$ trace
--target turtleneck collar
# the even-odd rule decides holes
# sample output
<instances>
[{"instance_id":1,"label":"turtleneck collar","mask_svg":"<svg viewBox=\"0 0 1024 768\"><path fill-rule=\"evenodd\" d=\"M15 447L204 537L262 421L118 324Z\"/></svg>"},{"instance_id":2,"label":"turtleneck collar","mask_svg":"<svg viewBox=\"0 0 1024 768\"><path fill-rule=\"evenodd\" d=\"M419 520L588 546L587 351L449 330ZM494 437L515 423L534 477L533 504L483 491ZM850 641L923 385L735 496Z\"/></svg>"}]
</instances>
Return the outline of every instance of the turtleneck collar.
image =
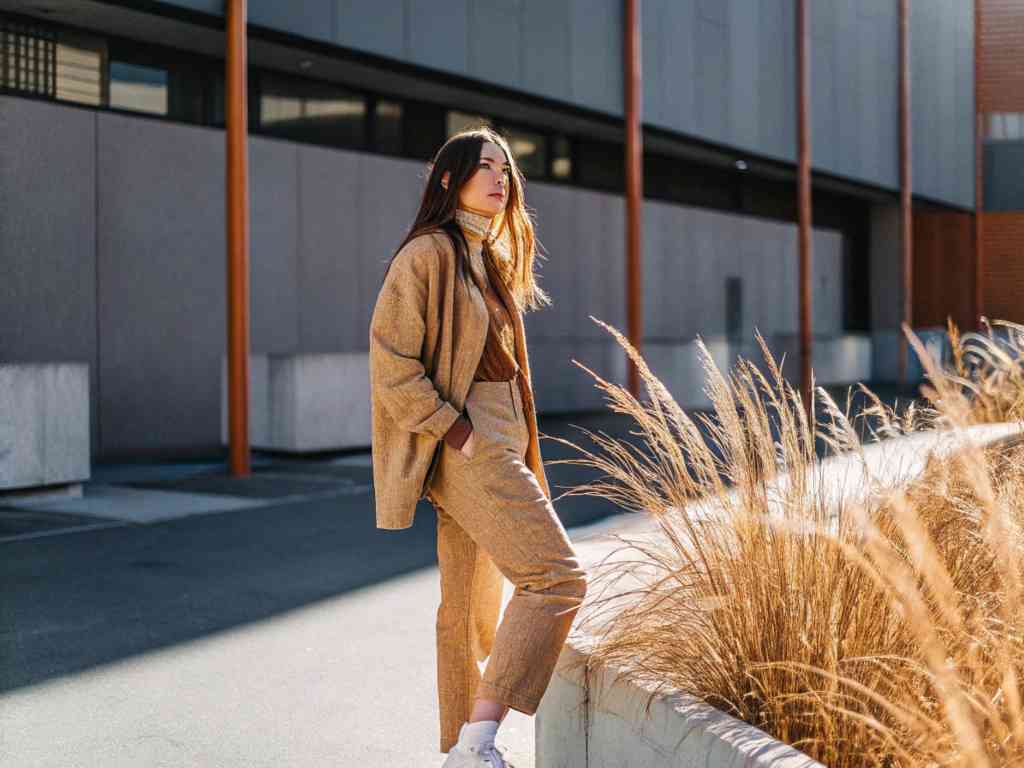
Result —
<instances>
[{"instance_id":1,"label":"turtleneck collar","mask_svg":"<svg viewBox=\"0 0 1024 768\"><path fill-rule=\"evenodd\" d=\"M467 238L476 241L481 241L487 236L494 218L459 207L455 211L455 220L461 227Z\"/></svg>"}]
</instances>

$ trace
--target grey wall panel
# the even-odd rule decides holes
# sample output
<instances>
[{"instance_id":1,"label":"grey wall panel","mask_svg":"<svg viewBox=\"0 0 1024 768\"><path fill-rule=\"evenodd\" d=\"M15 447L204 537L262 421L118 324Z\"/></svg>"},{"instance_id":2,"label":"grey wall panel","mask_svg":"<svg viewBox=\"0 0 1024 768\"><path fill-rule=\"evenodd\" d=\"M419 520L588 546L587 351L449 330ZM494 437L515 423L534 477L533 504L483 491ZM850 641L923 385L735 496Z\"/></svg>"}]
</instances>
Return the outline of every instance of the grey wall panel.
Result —
<instances>
[{"instance_id":1,"label":"grey wall panel","mask_svg":"<svg viewBox=\"0 0 1024 768\"><path fill-rule=\"evenodd\" d=\"M579 105L615 115L623 115L622 28L622 3L617 0L559 0L570 4L570 40L572 81L568 100Z\"/></svg>"},{"instance_id":2,"label":"grey wall panel","mask_svg":"<svg viewBox=\"0 0 1024 768\"><path fill-rule=\"evenodd\" d=\"M570 9L568 3L545 0L522 0L525 44L522 57L522 86L525 90L548 97L565 101L571 92L571 34Z\"/></svg>"},{"instance_id":3,"label":"grey wall panel","mask_svg":"<svg viewBox=\"0 0 1024 768\"><path fill-rule=\"evenodd\" d=\"M407 57L411 61L421 65L465 75L469 74L467 45L469 30L468 0L446 0L444 9L441 13L436 4L406 0L407 16L409 25Z\"/></svg>"},{"instance_id":4,"label":"grey wall panel","mask_svg":"<svg viewBox=\"0 0 1024 768\"><path fill-rule=\"evenodd\" d=\"M965 6L974 4L953 0L934 0L934 2L911 4L911 60L912 78L913 186L915 194L967 207L973 207L973 79L964 76L964 71L971 73L973 65L973 24Z\"/></svg>"},{"instance_id":5,"label":"grey wall panel","mask_svg":"<svg viewBox=\"0 0 1024 768\"><path fill-rule=\"evenodd\" d=\"M521 0L475 0L468 6L468 72L481 80L513 87L522 87L522 62L525 45L522 20L523 10Z\"/></svg>"},{"instance_id":6,"label":"grey wall panel","mask_svg":"<svg viewBox=\"0 0 1024 768\"><path fill-rule=\"evenodd\" d=\"M300 311L300 349L306 353L314 353L351 350L362 340L359 286L361 266L359 247L362 225L357 212L359 204L358 158L355 154L317 147L302 147L299 154L300 204L299 291L302 300Z\"/></svg>"},{"instance_id":7,"label":"grey wall panel","mask_svg":"<svg viewBox=\"0 0 1024 768\"><path fill-rule=\"evenodd\" d=\"M757 3L731 1L720 6L728 9L728 23L733 32L728 52L731 86L728 100L732 141L739 146L757 146L759 117L761 112L757 65L761 47L771 45L771 41L763 39L757 24L759 7Z\"/></svg>"},{"instance_id":8,"label":"grey wall panel","mask_svg":"<svg viewBox=\"0 0 1024 768\"><path fill-rule=\"evenodd\" d=\"M796 156L796 95L794 86L796 67L795 44L795 0L761 0L752 14L751 22L757 25L758 53L756 62L758 107L753 119L757 127L757 140L755 144L766 156L793 160Z\"/></svg>"},{"instance_id":9,"label":"grey wall panel","mask_svg":"<svg viewBox=\"0 0 1024 768\"><path fill-rule=\"evenodd\" d=\"M558 338L571 338L578 332L581 321L577 314L578 300L576 290L581 269L602 269L607 261L607 254L603 257L588 249L573 236L573 229L569 224L574 221L577 209L576 196L572 190L559 186L534 183L528 187L528 204L535 209L535 231L543 257L536 257L535 268L539 285L551 296L554 306L540 310L536 324L531 322L531 337Z\"/></svg>"},{"instance_id":10,"label":"grey wall panel","mask_svg":"<svg viewBox=\"0 0 1024 768\"><path fill-rule=\"evenodd\" d=\"M728 34L728 26L700 16L696 22L696 43L695 47L696 61L696 132L702 136L731 136L731 119L729 98L731 79Z\"/></svg>"},{"instance_id":11,"label":"grey wall panel","mask_svg":"<svg viewBox=\"0 0 1024 768\"><path fill-rule=\"evenodd\" d=\"M295 352L299 347L299 312L300 300L297 265L298 235L298 147L293 143L257 137L250 138L250 177L251 345L254 354L286 354Z\"/></svg>"},{"instance_id":12,"label":"grey wall panel","mask_svg":"<svg viewBox=\"0 0 1024 768\"><path fill-rule=\"evenodd\" d=\"M98 114L98 261L99 265L100 411L103 453L108 457L153 452L190 452L220 444L220 365L225 346L225 264L223 132L113 114Z\"/></svg>"},{"instance_id":13,"label":"grey wall panel","mask_svg":"<svg viewBox=\"0 0 1024 768\"><path fill-rule=\"evenodd\" d=\"M91 442L93 455L98 449L96 304L95 159L95 114L88 111L68 109L43 102L0 96L0 225L0 363L23 362L80 362L89 364Z\"/></svg>"},{"instance_id":14,"label":"grey wall panel","mask_svg":"<svg viewBox=\"0 0 1024 768\"><path fill-rule=\"evenodd\" d=\"M975 196L974 111L974 2L959 2L954 4L957 26L954 37L956 55L955 74L956 82L955 123L956 127L955 152L952 174L956 182L955 193L957 201L973 209Z\"/></svg>"},{"instance_id":15,"label":"grey wall panel","mask_svg":"<svg viewBox=\"0 0 1024 768\"><path fill-rule=\"evenodd\" d=\"M608 333L589 318L589 314L624 330L624 266L622 256L624 237L624 210L622 197L539 183L530 185L530 205L537 210L537 233L546 251L546 259L540 262L541 284L552 297L553 306L525 315L525 322L531 339L557 340L569 344L581 340L614 341Z\"/></svg>"},{"instance_id":16,"label":"grey wall panel","mask_svg":"<svg viewBox=\"0 0 1024 768\"><path fill-rule=\"evenodd\" d=\"M338 44L348 47L395 58L401 58L406 50L407 24L406 5L405 0L337 0L334 38Z\"/></svg>"},{"instance_id":17,"label":"grey wall panel","mask_svg":"<svg viewBox=\"0 0 1024 768\"><path fill-rule=\"evenodd\" d=\"M422 190L422 163L314 147L300 147L299 152L300 237L299 244L300 351L306 353L367 351L369 321L386 265L412 223Z\"/></svg>"},{"instance_id":18,"label":"grey wall panel","mask_svg":"<svg viewBox=\"0 0 1024 768\"><path fill-rule=\"evenodd\" d=\"M261 2L247 2L249 23L276 29L310 39L325 41L332 41L335 29L335 0L288 0L288 2L274 2L265 0Z\"/></svg>"},{"instance_id":19,"label":"grey wall panel","mask_svg":"<svg viewBox=\"0 0 1024 768\"><path fill-rule=\"evenodd\" d=\"M351 348L344 351L360 351L368 349L369 325L376 296L380 287L386 267L412 223L418 209L425 180L424 164L414 161L358 155L359 186L361 197L357 208L349 212L339 212L339 217L354 216L361 222L359 229L359 297L356 323L357 335ZM333 312L328 306L324 311Z\"/></svg>"},{"instance_id":20,"label":"grey wall panel","mask_svg":"<svg viewBox=\"0 0 1024 768\"><path fill-rule=\"evenodd\" d=\"M643 263L645 339L681 343L692 341L696 335L719 336L727 332L726 303L726 279L738 276L742 282L741 341L752 342L755 327L766 335L797 332L797 241L795 225L650 201L644 204L645 225ZM835 335L842 333L841 236L835 231L815 229L814 233L812 270L814 331L818 334Z\"/></svg>"}]
</instances>

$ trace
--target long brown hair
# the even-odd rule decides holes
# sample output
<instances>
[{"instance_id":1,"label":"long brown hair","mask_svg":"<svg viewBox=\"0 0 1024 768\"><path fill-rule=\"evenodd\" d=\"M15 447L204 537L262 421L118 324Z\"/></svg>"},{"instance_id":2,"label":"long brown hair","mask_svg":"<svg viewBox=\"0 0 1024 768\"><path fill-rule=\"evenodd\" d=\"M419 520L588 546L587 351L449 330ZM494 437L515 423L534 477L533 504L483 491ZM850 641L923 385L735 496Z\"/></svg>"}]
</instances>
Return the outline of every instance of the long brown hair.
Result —
<instances>
[{"instance_id":1,"label":"long brown hair","mask_svg":"<svg viewBox=\"0 0 1024 768\"><path fill-rule=\"evenodd\" d=\"M476 173L483 145L487 141L497 144L505 153L509 167L508 197L504 211L496 216L498 222L488 240L484 240L482 252L504 279L520 310L535 309L551 304L550 296L534 281L533 265L537 246L532 219L525 204L524 186L525 180L505 138L491 128L485 126L461 131L451 136L437 152L429 165L430 172L414 222L389 262L388 270L399 250L418 235L441 232L449 237L455 250L458 273L465 279L467 272L468 244L454 217L459 204L459 193L463 185ZM448 188L441 186L441 179L446 171L450 172Z\"/></svg>"}]
</instances>

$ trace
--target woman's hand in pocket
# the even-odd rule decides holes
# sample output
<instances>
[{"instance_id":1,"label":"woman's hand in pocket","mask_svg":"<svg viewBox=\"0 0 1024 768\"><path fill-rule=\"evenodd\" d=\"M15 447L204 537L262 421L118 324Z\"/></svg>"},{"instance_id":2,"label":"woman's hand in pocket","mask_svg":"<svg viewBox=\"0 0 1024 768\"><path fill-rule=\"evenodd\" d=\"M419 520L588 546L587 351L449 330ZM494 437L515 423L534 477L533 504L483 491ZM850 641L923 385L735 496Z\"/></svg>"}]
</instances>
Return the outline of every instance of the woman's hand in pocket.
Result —
<instances>
[{"instance_id":1,"label":"woman's hand in pocket","mask_svg":"<svg viewBox=\"0 0 1024 768\"><path fill-rule=\"evenodd\" d=\"M459 450L468 458L472 457L474 449L475 435L475 429L471 428L469 435Z\"/></svg>"},{"instance_id":2,"label":"woman's hand in pocket","mask_svg":"<svg viewBox=\"0 0 1024 768\"><path fill-rule=\"evenodd\" d=\"M474 431L472 423L464 413L452 425L444 437L449 446L461 452L468 458L471 454Z\"/></svg>"}]
</instances>

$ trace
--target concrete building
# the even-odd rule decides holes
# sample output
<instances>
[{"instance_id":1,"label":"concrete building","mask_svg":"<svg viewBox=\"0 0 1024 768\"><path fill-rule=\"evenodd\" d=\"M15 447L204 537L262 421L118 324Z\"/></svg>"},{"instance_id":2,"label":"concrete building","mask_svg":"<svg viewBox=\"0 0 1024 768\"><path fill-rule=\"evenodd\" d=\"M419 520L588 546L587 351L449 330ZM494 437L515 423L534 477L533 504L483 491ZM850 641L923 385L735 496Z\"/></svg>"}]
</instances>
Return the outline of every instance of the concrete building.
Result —
<instances>
[{"instance_id":1,"label":"concrete building","mask_svg":"<svg viewBox=\"0 0 1024 768\"><path fill-rule=\"evenodd\" d=\"M369 444L364 372L369 319L385 265L412 220L428 159L452 130L484 120L508 134L524 170L544 254L540 276L555 306L526 316L540 413L604 407L601 393L570 357L621 383L626 372L621 348L588 315L625 329L622 11L620 0L249 0L252 347L257 372L296 355L334 360L312 378L348 400L350 412L334 447ZM0 0L0 361L72 360L89 363L93 459L199 456L222 452L226 293L223 1ZM682 405L700 405L700 381L692 341L702 334L724 365L735 353L752 354L755 327L795 366L797 315L795 0L644 0L642 6L644 173L643 287L644 354ZM898 33L896 0L815 0L811 5L815 369L820 382L896 379L896 339L902 296L899 232ZM974 246L975 178L975 7L970 0L911 2L915 326L941 326L946 313L967 327L976 315ZM1006 98L985 121L985 208L1024 211L1024 106ZM996 279L1004 317L1022 294ZM998 268L1020 268L1013 244Z\"/></svg>"}]
</instances>

